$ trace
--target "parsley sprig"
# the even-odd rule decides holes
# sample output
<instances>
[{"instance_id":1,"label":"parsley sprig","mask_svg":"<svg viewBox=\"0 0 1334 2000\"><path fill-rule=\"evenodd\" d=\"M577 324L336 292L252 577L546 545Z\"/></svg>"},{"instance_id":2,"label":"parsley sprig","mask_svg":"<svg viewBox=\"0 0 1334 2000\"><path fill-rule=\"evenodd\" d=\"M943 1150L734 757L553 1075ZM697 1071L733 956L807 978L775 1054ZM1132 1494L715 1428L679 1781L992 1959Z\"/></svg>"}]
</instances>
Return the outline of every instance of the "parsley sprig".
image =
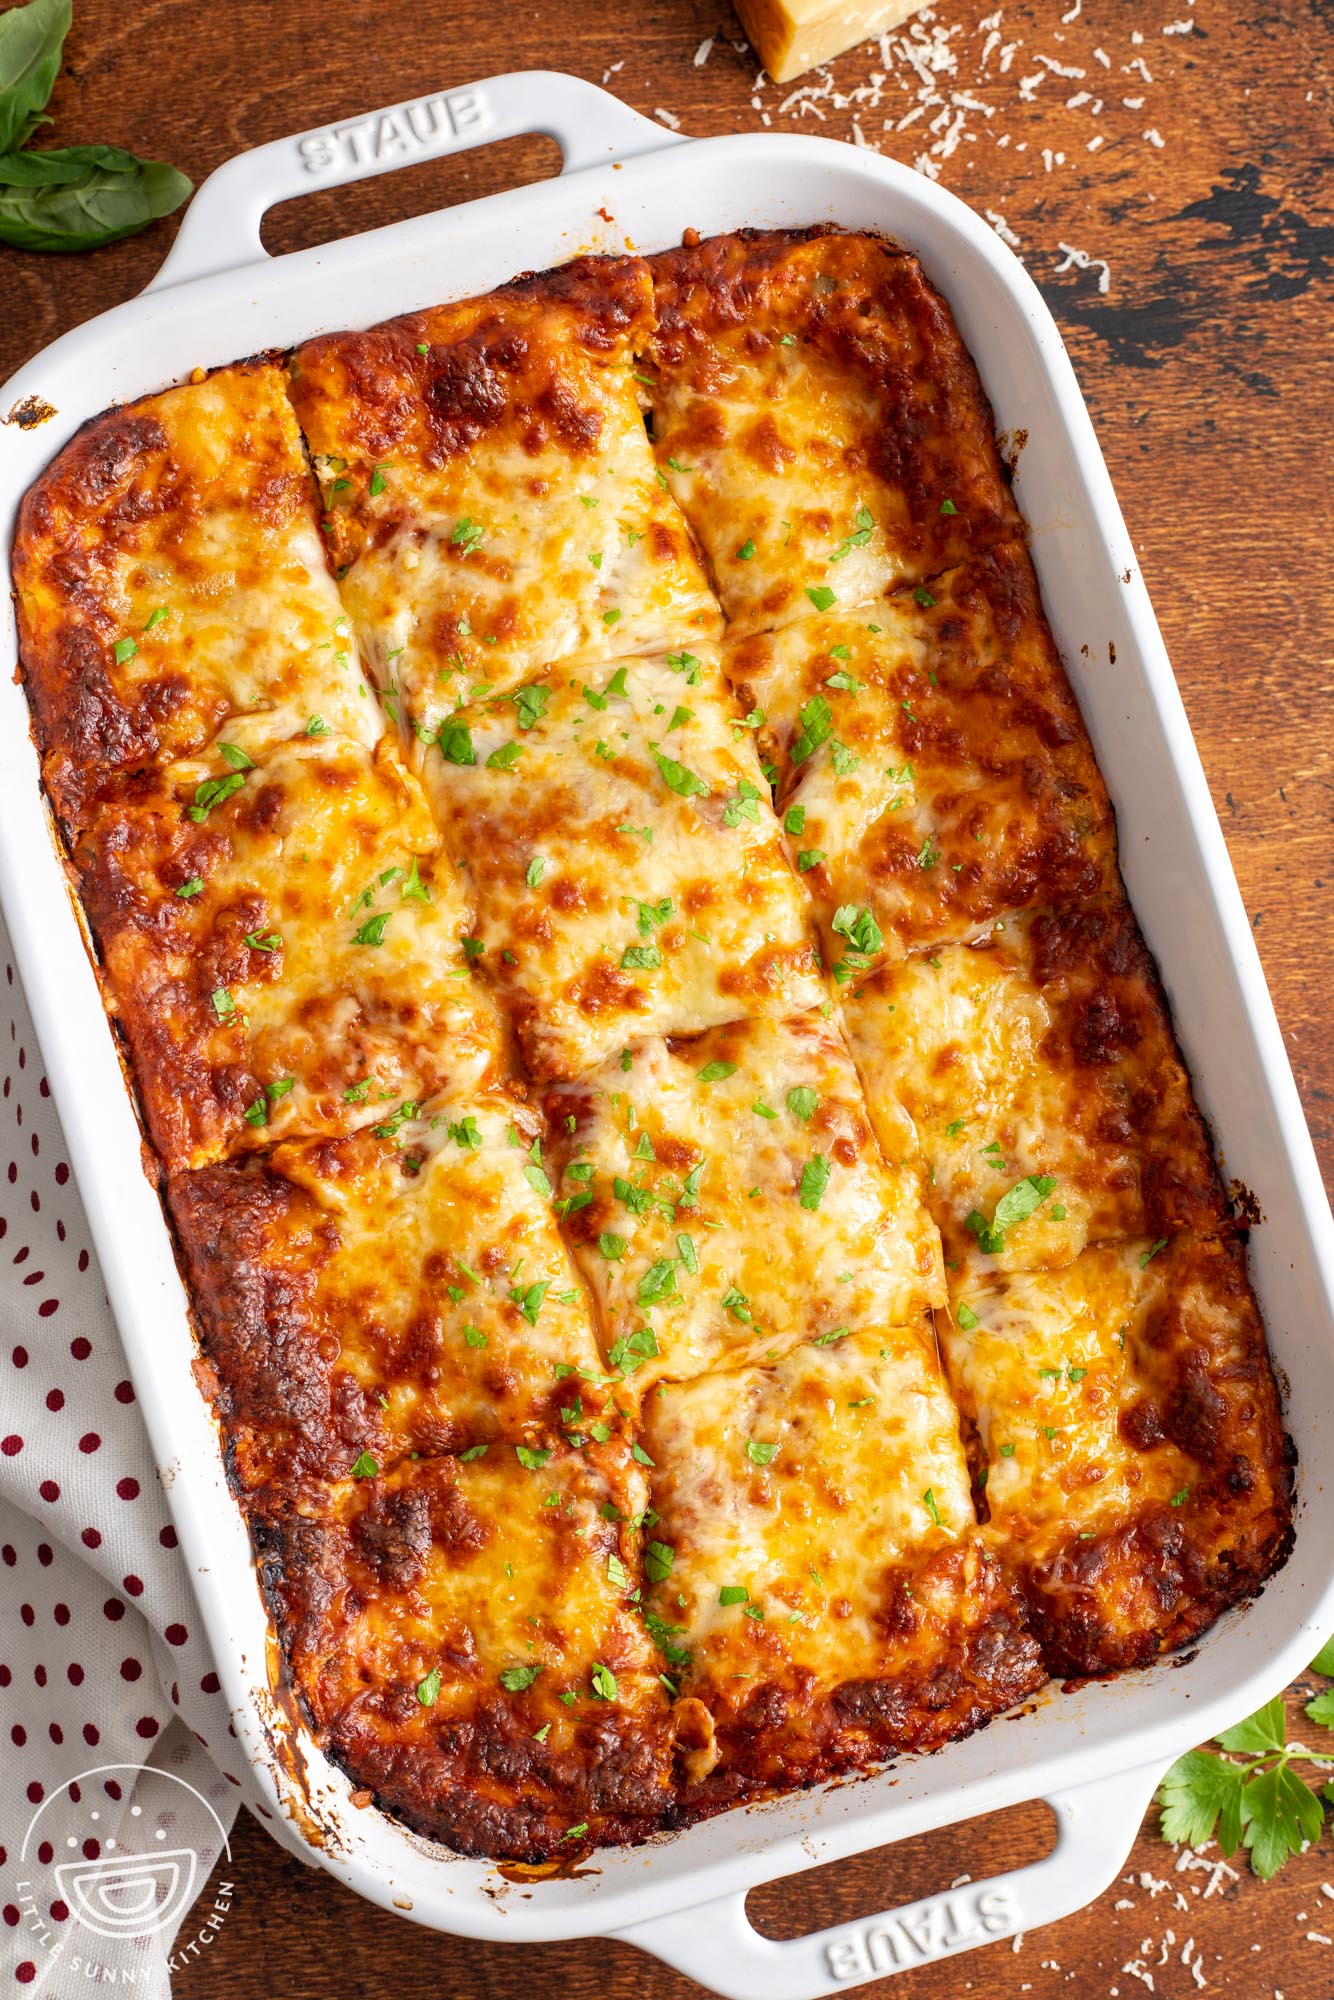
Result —
<instances>
[{"instance_id":1,"label":"parsley sprig","mask_svg":"<svg viewBox=\"0 0 1334 2000\"><path fill-rule=\"evenodd\" d=\"M1326 1804L1334 1805L1334 1781L1315 1789L1291 1768L1296 1760L1334 1769L1334 1756L1287 1743L1284 1701L1279 1695L1249 1717L1213 1739L1225 1754L1193 1749L1171 1767L1157 1793L1163 1837L1171 1843L1198 1847L1213 1836L1224 1856L1232 1856L1240 1845L1248 1851L1253 1872L1265 1881L1277 1874L1289 1857L1320 1838ZM1327 1688L1305 1705L1306 1716L1321 1727L1334 1727L1334 1688ZM1311 1671L1334 1678L1334 1642L1330 1640L1312 1662Z\"/></svg>"}]
</instances>

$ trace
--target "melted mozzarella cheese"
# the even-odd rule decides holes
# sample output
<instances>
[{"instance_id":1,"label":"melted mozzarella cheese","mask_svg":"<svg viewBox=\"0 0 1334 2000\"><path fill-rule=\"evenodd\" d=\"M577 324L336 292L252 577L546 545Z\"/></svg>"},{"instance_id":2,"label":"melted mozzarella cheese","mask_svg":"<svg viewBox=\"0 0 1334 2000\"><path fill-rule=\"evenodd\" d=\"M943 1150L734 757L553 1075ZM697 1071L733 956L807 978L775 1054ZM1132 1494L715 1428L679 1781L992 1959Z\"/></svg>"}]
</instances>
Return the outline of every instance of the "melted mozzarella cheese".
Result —
<instances>
[{"instance_id":1,"label":"melted mozzarella cheese","mask_svg":"<svg viewBox=\"0 0 1334 2000\"><path fill-rule=\"evenodd\" d=\"M977 941L914 954L857 987L844 1006L847 1029L883 1144L900 1158L906 1118L927 1168L929 1201L952 1260L979 1258L988 1269L1056 1268L1076 1258L1087 1243L1221 1225L1224 1211L1213 1163L1148 959L1127 907L1119 898L1086 909L1008 918Z\"/></svg>"},{"instance_id":2,"label":"melted mozzarella cheese","mask_svg":"<svg viewBox=\"0 0 1334 2000\"><path fill-rule=\"evenodd\" d=\"M577 1075L638 1034L696 1030L749 1013L779 1014L817 1004L823 997L801 892L788 864L750 736L735 720L713 653L683 651L660 658L628 658L615 667L559 677L459 711L424 766L427 792L476 895L482 969L511 1006L530 1066L539 1077Z\"/></svg>"},{"instance_id":3,"label":"melted mozzarella cheese","mask_svg":"<svg viewBox=\"0 0 1334 2000\"><path fill-rule=\"evenodd\" d=\"M966 935L1014 908L1095 893L1115 877L1113 819L1080 717L1047 631L1027 553L1019 543L997 549L918 593L905 592L859 611L812 618L728 648L726 669L746 701L764 712L761 747L778 770L777 801L791 851L821 912L832 961L854 979L869 957L830 928L839 909L869 910L881 935L870 956Z\"/></svg>"},{"instance_id":4,"label":"melted mozzarella cheese","mask_svg":"<svg viewBox=\"0 0 1334 2000\"><path fill-rule=\"evenodd\" d=\"M48 782L65 816L76 819L84 801L119 772L202 752L234 718L246 716L270 744L310 732L339 734L372 746L382 731L380 711L327 563L317 524L315 492L280 371L268 363L229 368L106 415L74 439L27 498L15 557L25 668L37 702Z\"/></svg>"},{"instance_id":5,"label":"melted mozzarella cheese","mask_svg":"<svg viewBox=\"0 0 1334 2000\"><path fill-rule=\"evenodd\" d=\"M926 283L916 261L873 236L778 232L718 238L653 259L660 322L648 348L655 386L649 390L658 463L704 548L729 626L738 636L809 617L814 609L867 603L898 582L931 576L1018 524L997 455L985 398L945 306Z\"/></svg>"},{"instance_id":6,"label":"melted mozzarella cheese","mask_svg":"<svg viewBox=\"0 0 1334 2000\"><path fill-rule=\"evenodd\" d=\"M952 1278L952 1313L940 1323L952 1383L966 1419L975 1426L992 1534L1013 1561L1040 1561L1055 1545L1124 1520L1148 1499L1166 1498L1190 1481L1188 1460L1168 1443L1148 1452L1134 1450L1120 1431L1120 1414L1137 1392L1136 1360L1141 1350L1145 1317L1161 1294L1162 1262L1144 1260L1151 1244L1142 1237L1113 1248L1091 1249L1060 1271L961 1272Z\"/></svg>"},{"instance_id":7,"label":"melted mozzarella cheese","mask_svg":"<svg viewBox=\"0 0 1334 2000\"><path fill-rule=\"evenodd\" d=\"M684 522L656 474L639 407L632 342L652 314L647 271L634 260L606 260L602 297L576 298L567 279L417 314L366 333L321 337L298 352L291 395L314 451L336 560L348 566L342 594L389 698L411 735L429 734L481 682L502 693L563 659L597 662L630 650L710 638L721 622Z\"/></svg>"},{"instance_id":8,"label":"melted mozzarella cheese","mask_svg":"<svg viewBox=\"0 0 1334 2000\"><path fill-rule=\"evenodd\" d=\"M674 1666L686 1704L703 1707L718 1737L714 1749L744 1768L797 1768L911 1746L966 1689L974 1719L1004 1706L1040 1674L998 1573L980 1551L953 1405L939 1368L930 1328L921 1324L852 1334L829 1347L797 1347L771 1367L718 1372L662 1388L644 1407L656 1523L646 1557L650 1618L682 1663Z\"/></svg>"},{"instance_id":9,"label":"melted mozzarella cheese","mask_svg":"<svg viewBox=\"0 0 1334 2000\"><path fill-rule=\"evenodd\" d=\"M197 1166L230 1152L266 1146L286 1133L320 1134L381 1121L395 1105L477 1077L499 1060L498 1026L491 1005L471 980L460 945L470 909L423 800L385 739L374 754L345 742L292 744L236 767L246 751L171 767L160 782L102 810L76 856L110 994L129 1038L151 1134L169 1167ZM235 788L209 805L207 787L235 781Z\"/></svg>"},{"instance_id":10,"label":"melted mozzarella cheese","mask_svg":"<svg viewBox=\"0 0 1334 2000\"><path fill-rule=\"evenodd\" d=\"M365 1451L383 1468L412 1454L454 1453L496 1440L588 1443L589 1426L612 1422L587 1301L555 1223L539 1166L541 1123L527 1106L493 1089L478 1089L408 1108L380 1106L381 1122L346 1139L281 1143L268 1155L176 1179L170 1194L189 1262L204 1348L221 1384L237 1475L248 1490L285 1491L345 1475Z\"/></svg>"},{"instance_id":11,"label":"melted mozzarella cheese","mask_svg":"<svg viewBox=\"0 0 1334 2000\"><path fill-rule=\"evenodd\" d=\"M599 1311L608 1364L633 1376L637 1391L658 1378L688 1376L738 1360L781 1353L796 1341L905 1320L944 1296L938 1241L911 1170L886 1166L874 1145L855 1071L841 1043L815 1014L781 1022L742 1022L689 1041L644 1040L577 1083L549 1094L548 1111L567 1226Z\"/></svg>"}]
</instances>

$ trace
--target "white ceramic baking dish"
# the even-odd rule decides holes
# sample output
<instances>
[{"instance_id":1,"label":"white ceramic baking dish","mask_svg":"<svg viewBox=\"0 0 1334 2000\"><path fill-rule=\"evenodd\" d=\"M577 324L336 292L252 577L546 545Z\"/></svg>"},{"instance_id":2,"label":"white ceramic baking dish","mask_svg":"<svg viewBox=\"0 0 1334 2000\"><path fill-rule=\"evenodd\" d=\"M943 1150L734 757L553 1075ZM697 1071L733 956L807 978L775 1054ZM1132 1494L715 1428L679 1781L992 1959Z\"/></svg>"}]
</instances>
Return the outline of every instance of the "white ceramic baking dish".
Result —
<instances>
[{"instance_id":1,"label":"white ceramic baking dish","mask_svg":"<svg viewBox=\"0 0 1334 2000\"><path fill-rule=\"evenodd\" d=\"M1022 266L968 207L905 167L838 143L783 134L683 141L584 82L556 73L522 73L455 89L259 148L224 165L198 192L163 269L145 294L59 339L0 390L0 413L35 395L57 412L38 428L0 427L0 545L8 552L20 495L85 417L212 363L476 291L591 248L655 250L683 232L832 220L881 229L916 250L952 307L1004 430L1028 433L1015 480L1047 606L1120 817L1124 871L1227 1171L1255 1191L1266 1219L1252 1239L1252 1265L1301 1458L1295 1554L1254 1607L1228 1615L1186 1660L1066 1694L1052 1690L1028 1710L924 1761L739 1812L637 1850L602 1853L571 1878L509 1884L488 1864L442 1851L351 1800L349 1783L305 1738L270 1691L268 1633L239 1516L225 1485L215 1427L194 1383L187 1307L156 1196L140 1170L139 1136L43 805L9 602L0 607L0 894L111 1298L236 1729L289 1845L371 1899L442 1931L516 1943L615 1934L737 2000L802 2000L1052 1921L1096 1897L1121 1867L1157 1780L1172 1758L1282 1689L1334 1626L1334 1498L1319 1468L1334 1424L1334 1231L1277 1024L1184 712L1084 404L1052 318ZM1043 1862L794 1942L766 1941L746 1921L745 1894L759 1883L1037 1796L1055 1807L1059 1841ZM273 202L465 147L532 131L557 139L566 170L556 179L275 260L262 252L258 224Z\"/></svg>"}]
</instances>

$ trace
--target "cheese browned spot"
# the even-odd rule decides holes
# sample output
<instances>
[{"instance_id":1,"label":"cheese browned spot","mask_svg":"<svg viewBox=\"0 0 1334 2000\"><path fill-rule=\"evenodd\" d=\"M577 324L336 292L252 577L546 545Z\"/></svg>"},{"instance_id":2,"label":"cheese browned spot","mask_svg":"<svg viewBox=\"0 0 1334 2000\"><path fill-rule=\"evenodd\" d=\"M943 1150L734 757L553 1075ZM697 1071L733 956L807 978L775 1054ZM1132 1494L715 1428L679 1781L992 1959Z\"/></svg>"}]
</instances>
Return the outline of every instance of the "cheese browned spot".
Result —
<instances>
[{"instance_id":1,"label":"cheese browned spot","mask_svg":"<svg viewBox=\"0 0 1334 2000\"><path fill-rule=\"evenodd\" d=\"M491 1004L471 980L460 946L469 908L419 792L386 738L375 753L343 741L285 745L239 766L221 755L172 766L137 783L97 811L74 852L85 904L102 955L105 985L126 1035L150 1135L168 1169L198 1165L293 1134L334 1133L381 1121L405 1100L419 1100L451 1081L462 1086L502 1062L499 1029Z\"/></svg>"},{"instance_id":2,"label":"cheese browned spot","mask_svg":"<svg viewBox=\"0 0 1334 2000\"><path fill-rule=\"evenodd\" d=\"M623 1444L558 1451L539 1465L524 1465L512 1443L497 1441L475 1460L429 1459L337 1484L299 1506L254 1520L261 1575L299 1697L330 1754L408 1823L464 1852L533 1860L600 1842L645 1838L672 1805L668 1704L655 1653L628 1591L638 1571L639 1532L632 1524L646 1505L644 1478Z\"/></svg>"},{"instance_id":3,"label":"cheese browned spot","mask_svg":"<svg viewBox=\"0 0 1334 2000\"><path fill-rule=\"evenodd\" d=\"M952 1385L969 1429L990 1520L986 1539L1024 1587L1049 1668L1055 1674L1103 1673L1146 1662L1202 1631L1224 1606L1254 1593L1291 1543L1289 1481L1274 1383L1239 1247L1180 1234L1164 1245L1145 1238L1087 1252L1058 1272L961 1272L951 1280L953 1317L941 1321Z\"/></svg>"},{"instance_id":4,"label":"cheese browned spot","mask_svg":"<svg viewBox=\"0 0 1334 2000\"><path fill-rule=\"evenodd\" d=\"M713 649L685 649L559 675L457 712L425 759L424 782L453 851L465 860L478 905L479 965L512 1010L530 1067L538 1077L577 1075L637 1034L694 1030L749 1014L782 1015L823 999L805 901L787 859L749 731L735 720Z\"/></svg>"},{"instance_id":5,"label":"cheese browned spot","mask_svg":"<svg viewBox=\"0 0 1334 2000\"><path fill-rule=\"evenodd\" d=\"M14 566L24 675L31 691L46 783L61 821L77 826L95 797L120 775L202 752L241 715L269 743L301 735L311 726L373 745L383 726L324 552L318 528L317 497L278 367L254 361L98 416L81 430L24 499L15 543Z\"/></svg>"},{"instance_id":6,"label":"cheese browned spot","mask_svg":"<svg viewBox=\"0 0 1334 2000\"><path fill-rule=\"evenodd\" d=\"M365 332L321 336L293 356L290 388L324 491L329 548L344 577L342 594L389 699L409 732L434 729L481 682L503 693L558 660L602 661L626 651L713 636L721 622L685 523L658 477L644 430L634 351L653 325L653 297L647 267L633 258L587 258L475 299L407 316Z\"/></svg>"},{"instance_id":7,"label":"cheese browned spot","mask_svg":"<svg viewBox=\"0 0 1334 2000\"><path fill-rule=\"evenodd\" d=\"M851 1333L831 1346L798 1346L772 1366L718 1371L663 1388L645 1402L645 1433L656 1522L644 1557L650 1617L684 1697L701 1702L712 1717L718 1760L703 1791L741 1781L805 1782L903 1750L923 1749L971 1729L1039 1684L1043 1670L998 1567L979 1544L952 1399L940 1370L928 1323Z\"/></svg>"},{"instance_id":8,"label":"cheese browned spot","mask_svg":"<svg viewBox=\"0 0 1334 2000\"><path fill-rule=\"evenodd\" d=\"M739 636L812 615L811 593L843 609L874 599L890 586L931 577L1020 527L995 447L990 409L945 304L925 280L917 260L879 237L823 231L741 231L652 258L659 324L647 346L653 431L659 466L704 549L729 626Z\"/></svg>"},{"instance_id":9,"label":"cheese browned spot","mask_svg":"<svg viewBox=\"0 0 1334 2000\"><path fill-rule=\"evenodd\" d=\"M919 952L866 981L845 1004L845 1021L883 1144L897 1158L906 1121L928 1170L927 1195L951 1260L980 1256L985 1267L1059 1267L1091 1243L1223 1227L1227 1213L1205 1130L1192 1101L1155 971L1125 900L1112 894L1099 901L1009 917L974 940ZM1012 1194L1024 1182L1040 1181L1040 1200L1007 1226L1003 1218L1030 1198ZM1000 1211L1001 1228L983 1242Z\"/></svg>"},{"instance_id":10,"label":"cheese browned spot","mask_svg":"<svg viewBox=\"0 0 1334 2000\"><path fill-rule=\"evenodd\" d=\"M746 704L765 713L760 748L777 768L776 809L792 825L787 841L822 917L832 964L846 956L849 943L831 928L840 908L870 909L888 953L968 934L997 917L1037 902L1090 896L1106 888L1116 873L1113 818L1087 736L1044 620L1029 557L1017 540L933 581L926 605L906 590L856 610L810 618L729 648L725 663Z\"/></svg>"},{"instance_id":11,"label":"cheese browned spot","mask_svg":"<svg viewBox=\"0 0 1334 2000\"><path fill-rule=\"evenodd\" d=\"M608 1365L625 1373L639 1392L661 1376L684 1377L746 1359L780 1354L798 1341L906 1320L945 1297L938 1245L911 1166L886 1166L874 1144L855 1070L835 1032L813 1013L784 1021L738 1023L696 1038L644 1040L574 1085L549 1093L547 1109L567 1230L599 1310Z\"/></svg>"},{"instance_id":12,"label":"cheese browned spot","mask_svg":"<svg viewBox=\"0 0 1334 2000\"><path fill-rule=\"evenodd\" d=\"M588 1305L542 1188L540 1120L531 1109L500 1091L481 1089L410 1105L378 1105L379 1122L347 1138L283 1143L267 1155L176 1177L168 1190L192 1286L202 1345L214 1372L235 1477L245 1492L301 1494L319 1482L345 1476L364 1450L385 1468L412 1454L458 1452L489 1441L582 1442L620 1420L607 1406Z\"/></svg>"}]
</instances>

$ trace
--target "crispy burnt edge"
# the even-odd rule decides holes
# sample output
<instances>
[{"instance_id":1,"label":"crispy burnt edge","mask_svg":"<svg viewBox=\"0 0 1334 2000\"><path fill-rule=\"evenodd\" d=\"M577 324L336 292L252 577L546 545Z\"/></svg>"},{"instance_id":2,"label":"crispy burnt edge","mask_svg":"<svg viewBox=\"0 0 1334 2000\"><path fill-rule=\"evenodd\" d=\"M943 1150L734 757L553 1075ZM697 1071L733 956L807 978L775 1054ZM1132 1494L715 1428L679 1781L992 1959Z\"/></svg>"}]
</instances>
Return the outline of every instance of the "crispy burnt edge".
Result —
<instances>
[{"instance_id":1,"label":"crispy burnt edge","mask_svg":"<svg viewBox=\"0 0 1334 2000\"><path fill-rule=\"evenodd\" d=\"M1017 1576L1052 1675L1096 1678L1147 1664L1203 1633L1225 1611L1256 1596L1292 1551L1295 1448L1285 1428L1263 1321L1249 1279L1242 1233L1230 1225L1208 1240L1179 1233L1167 1246L1170 1292L1150 1313L1143 1338L1159 1365L1136 1403L1121 1414L1121 1432L1133 1446L1168 1441L1184 1453L1201 1474L1181 1509L1155 1499L1131 1520L1086 1542L1074 1540ZM1180 1304L1180 1292L1198 1282L1205 1287L1208 1303L1225 1308L1237 1321L1242 1351L1234 1362L1212 1355ZM1133 1591L1145 1610L1137 1625L1124 1630L1113 1612Z\"/></svg>"},{"instance_id":2,"label":"crispy burnt edge","mask_svg":"<svg viewBox=\"0 0 1334 2000\"><path fill-rule=\"evenodd\" d=\"M116 405L84 421L28 488L19 505L11 551L19 642L19 678L25 689L45 788L62 840L70 846L92 805L121 782L135 778L160 760L160 742L151 713L127 705L106 669L107 642L99 640L92 629L100 608L95 594L87 597L85 623L62 623L50 642L38 645L24 612L24 583L61 564L77 573L86 566L70 532L73 524L130 482L137 467L168 448L168 433L149 407L194 380L193 374L129 403ZM203 380L224 373L255 373L269 366L284 373L288 356L284 349L270 349L206 369ZM70 610L78 604L80 578L69 573L52 595ZM315 485L306 465L313 505Z\"/></svg>"},{"instance_id":3,"label":"crispy burnt edge","mask_svg":"<svg viewBox=\"0 0 1334 2000\"><path fill-rule=\"evenodd\" d=\"M519 1709L495 1696L479 1698L465 1715L435 1717L423 1706L408 1710L427 1740L391 1736L395 1717L374 1718L374 1690L351 1696L330 1714L321 1713L317 1699L320 1665L338 1645L338 1597L345 1592L362 1601L366 1569L387 1571L391 1581L409 1588L419 1565L422 1526L432 1546L448 1548L436 1520L415 1520L402 1492L372 1492L351 1524L295 1514L288 1503L251 1502L247 1514L261 1590L279 1640L284 1686L319 1743L359 1787L420 1832L464 1854L505 1861L538 1862L577 1854L590 1845L636 1844L676 1823L671 1710L652 1682L658 1712L622 1714L614 1704L599 1704L575 1720L572 1743L556 1749L537 1739ZM444 1456L416 1467L416 1476L443 1469L456 1474L460 1461ZM303 1658L311 1663L309 1687L293 1664ZM572 1841L571 1822L584 1829Z\"/></svg>"},{"instance_id":4,"label":"crispy burnt edge","mask_svg":"<svg viewBox=\"0 0 1334 2000\"><path fill-rule=\"evenodd\" d=\"M1026 1622L1024 1604L997 1561L975 1542L930 1553L910 1574L913 1582L952 1577L958 1589L948 1642L886 1675L861 1675L825 1686L809 1668L763 1679L735 1708L711 1706L708 1682L684 1675L682 1699L710 1710L718 1762L701 1781L681 1793L681 1816L685 1823L744 1801L812 1787L833 1778L860 1774L900 1756L926 1754L978 1731L1045 1684L1048 1674ZM909 1574L898 1575L883 1616L889 1636L912 1640L912 1590Z\"/></svg>"},{"instance_id":5,"label":"crispy burnt edge","mask_svg":"<svg viewBox=\"0 0 1334 2000\"><path fill-rule=\"evenodd\" d=\"M594 365L605 361L653 318L653 295L648 265L637 256L588 255L546 271L527 273L488 293L388 319L365 329L322 334L295 347L287 357L287 395L311 454L356 447L368 461L399 445L419 424L425 426L437 463L464 455L512 413L511 398L497 381L494 361L513 374L548 347L544 330L559 316ZM561 393L557 351L549 350L551 380L528 414L575 449L588 449L597 436L569 393ZM352 508L335 511L325 538L331 561L343 568L361 553L368 540L359 498ZM334 439L328 417L333 409L341 414L342 434ZM333 381L316 380L315 369L330 369Z\"/></svg>"},{"instance_id":6,"label":"crispy burnt edge","mask_svg":"<svg viewBox=\"0 0 1334 2000\"><path fill-rule=\"evenodd\" d=\"M975 364L960 335L946 300L927 279L917 255L876 230L849 230L833 224L814 224L782 230L742 229L657 253L648 257L658 322L645 357L662 370L682 371L691 355L697 360L718 333L755 325L757 311L768 307L771 284L790 251L813 241L873 245L885 262L881 284L901 317L910 319L920 337L925 358L917 376L936 387L945 423L910 415L906 396L899 394L899 429L918 449L900 450L886 428L868 440L873 470L907 495L920 540L939 542L933 573L958 564L968 552L1027 532L1012 493L1010 469L999 451L993 413ZM802 334L831 360L892 393L903 370L892 368L851 330L836 304L808 298L801 305ZM939 480L922 476L920 445L933 427L943 439L950 431L975 454L979 472L969 483L980 490L963 505ZM948 497L957 506L942 537L938 502Z\"/></svg>"}]
</instances>

